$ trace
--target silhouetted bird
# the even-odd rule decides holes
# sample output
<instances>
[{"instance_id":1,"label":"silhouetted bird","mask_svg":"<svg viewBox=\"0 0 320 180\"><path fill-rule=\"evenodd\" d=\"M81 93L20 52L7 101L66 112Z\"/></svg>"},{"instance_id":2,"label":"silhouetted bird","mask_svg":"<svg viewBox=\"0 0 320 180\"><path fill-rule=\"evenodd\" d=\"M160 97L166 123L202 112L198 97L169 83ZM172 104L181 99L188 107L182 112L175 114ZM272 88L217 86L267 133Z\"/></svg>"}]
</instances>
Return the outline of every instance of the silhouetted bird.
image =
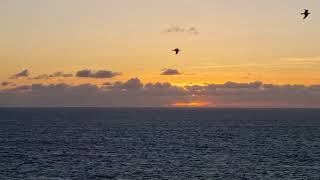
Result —
<instances>
[{"instance_id":1,"label":"silhouetted bird","mask_svg":"<svg viewBox=\"0 0 320 180\"><path fill-rule=\"evenodd\" d=\"M176 56L180 51L181 50L177 48L171 51L175 51Z\"/></svg>"},{"instance_id":2,"label":"silhouetted bird","mask_svg":"<svg viewBox=\"0 0 320 180\"><path fill-rule=\"evenodd\" d=\"M305 9L305 12L300 14L305 16L304 17L303 19L305 19L310 15L309 10Z\"/></svg>"}]
</instances>

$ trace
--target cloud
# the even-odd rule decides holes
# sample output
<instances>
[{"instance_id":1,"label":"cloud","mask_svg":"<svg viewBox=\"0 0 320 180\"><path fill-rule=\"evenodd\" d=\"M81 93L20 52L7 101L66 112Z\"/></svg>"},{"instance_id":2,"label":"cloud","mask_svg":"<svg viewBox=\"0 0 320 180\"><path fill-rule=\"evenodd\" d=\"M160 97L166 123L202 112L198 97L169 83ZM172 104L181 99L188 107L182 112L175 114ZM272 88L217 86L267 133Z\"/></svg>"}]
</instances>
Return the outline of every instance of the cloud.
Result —
<instances>
[{"instance_id":1,"label":"cloud","mask_svg":"<svg viewBox=\"0 0 320 180\"><path fill-rule=\"evenodd\" d=\"M181 75L181 74L178 70L174 69L163 69L160 75Z\"/></svg>"},{"instance_id":2,"label":"cloud","mask_svg":"<svg viewBox=\"0 0 320 180\"><path fill-rule=\"evenodd\" d=\"M311 65L319 65L320 63L320 57L318 56L314 56L316 57L294 57L284 58L280 59L280 60L285 62L289 64L300 65L304 65L302 64L308 65L306 64Z\"/></svg>"},{"instance_id":3,"label":"cloud","mask_svg":"<svg viewBox=\"0 0 320 180\"><path fill-rule=\"evenodd\" d=\"M140 80L141 79L135 78L133 78L125 82L117 81L113 83L109 82L107 82L103 84L105 89L110 90L130 91L134 91L142 89L144 85L143 84Z\"/></svg>"},{"instance_id":4,"label":"cloud","mask_svg":"<svg viewBox=\"0 0 320 180\"><path fill-rule=\"evenodd\" d=\"M12 86L16 85L12 82L5 81L1 83L1 86Z\"/></svg>"},{"instance_id":5,"label":"cloud","mask_svg":"<svg viewBox=\"0 0 320 180\"><path fill-rule=\"evenodd\" d=\"M106 82L101 85L105 86L111 86L113 84L110 82Z\"/></svg>"},{"instance_id":6,"label":"cloud","mask_svg":"<svg viewBox=\"0 0 320 180\"><path fill-rule=\"evenodd\" d=\"M16 74L11 76L9 79L16 79L22 77L28 77L29 75L29 71L26 69Z\"/></svg>"},{"instance_id":7,"label":"cloud","mask_svg":"<svg viewBox=\"0 0 320 180\"><path fill-rule=\"evenodd\" d=\"M86 107L90 106L99 107L153 107L176 106L205 106L228 107L320 107L320 84L307 86L303 85L287 85L265 84L259 81L247 83L227 82L223 84L189 85L184 87L173 85L167 82L142 83L138 78L133 78L123 82L119 81L113 83L109 82L102 86L91 84L72 85L63 83L57 84L36 84L19 86L8 89L0 90L0 106L23 106L29 107L32 106L47 106L51 107L58 106L79 106Z\"/></svg>"},{"instance_id":8,"label":"cloud","mask_svg":"<svg viewBox=\"0 0 320 180\"><path fill-rule=\"evenodd\" d=\"M190 86L186 87L188 93L200 97L204 97L204 99L209 100L216 102L219 106L226 107L230 106L235 107L320 107L320 89L317 89L318 85L307 86L303 85L284 85L264 84L258 81L257 82L247 83L240 83L228 82L224 84L211 84L204 86Z\"/></svg>"},{"instance_id":9,"label":"cloud","mask_svg":"<svg viewBox=\"0 0 320 180\"><path fill-rule=\"evenodd\" d=\"M163 31L166 33L185 33L193 35L195 35L199 34L199 30L198 32L197 28L193 27L186 27L174 26L169 28L168 28Z\"/></svg>"},{"instance_id":10,"label":"cloud","mask_svg":"<svg viewBox=\"0 0 320 180\"><path fill-rule=\"evenodd\" d=\"M223 87L228 88L233 88L235 89L240 88L255 89L259 89L263 84L262 82L258 81L250 83L242 83L230 82L226 82L223 86Z\"/></svg>"},{"instance_id":11,"label":"cloud","mask_svg":"<svg viewBox=\"0 0 320 180\"><path fill-rule=\"evenodd\" d=\"M124 83L119 81L114 83L113 85L109 86L109 88L125 90L138 90L144 87L143 86L143 85L141 81L137 78L132 78L134 79L131 79L125 82Z\"/></svg>"},{"instance_id":12,"label":"cloud","mask_svg":"<svg viewBox=\"0 0 320 180\"><path fill-rule=\"evenodd\" d=\"M29 79L39 80L44 79L58 78L62 77L60 78L66 78L71 77L74 75L72 74L60 72L56 72L52 74L46 74L40 75Z\"/></svg>"},{"instance_id":13,"label":"cloud","mask_svg":"<svg viewBox=\"0 0 320 180\"><path fill-rule=\"evenodd\" d=\"M90 70L86 69L85 70L81 70L76 73L77 78L78 77L85 78L113 78L113 77L121 75L122 74L118 72L114 72L107 70L101 70L94 72Z\"/></svg>"}]
</instances>

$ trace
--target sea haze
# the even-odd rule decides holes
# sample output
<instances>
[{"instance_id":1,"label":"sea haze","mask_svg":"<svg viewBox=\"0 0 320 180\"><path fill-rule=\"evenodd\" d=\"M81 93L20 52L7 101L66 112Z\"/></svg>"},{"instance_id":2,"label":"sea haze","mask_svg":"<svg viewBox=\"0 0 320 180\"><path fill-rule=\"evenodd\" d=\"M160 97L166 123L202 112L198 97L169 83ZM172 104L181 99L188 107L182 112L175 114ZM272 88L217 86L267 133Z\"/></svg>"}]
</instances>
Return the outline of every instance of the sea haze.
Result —
<instances>
[{"instance_id":1,"label":"sea haze","mask_svg":"<svg viewBox=\"0 0 320 180\"><path fill-rule=\"evenodd\" d=\"M149 108L143 109L124 108L122 109L99 108L0 108L0 179L146 179L311 179L320 179L320 109L164 109Z\"/></svg>"}]
</instances>

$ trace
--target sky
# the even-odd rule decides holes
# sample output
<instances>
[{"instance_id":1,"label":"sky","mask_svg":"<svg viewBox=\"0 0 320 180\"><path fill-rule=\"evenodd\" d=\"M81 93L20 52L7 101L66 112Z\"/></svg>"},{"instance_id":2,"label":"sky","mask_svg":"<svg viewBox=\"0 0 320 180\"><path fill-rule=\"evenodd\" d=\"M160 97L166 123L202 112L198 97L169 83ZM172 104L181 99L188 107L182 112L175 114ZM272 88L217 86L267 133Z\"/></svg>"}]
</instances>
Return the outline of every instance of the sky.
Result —
<instances>
[{"instance_id":1,"label":"sky","mask_svg":"<svg viewBox=\"0 0 320 180\"><path fill-rule=\"evenodd\" d=\"M320 107L320 96L317 88L320 83L320 1L314 0L303 1L297 0L178 0L174 1L170 0L120 0L0 0L0 106L188 106L291 107ZM43 102L33 97L58 98L62 96L69 97L57 102ZM305 8L310 10L311 14L305 21L300 14ZM89 100L80 101L74 100L78 96L87 96ZM178 56L171 51L176 48L182 49ZM135 88L125 86L127 82L135 84ZM149 101L141 103L141 96ZM252 89L251 84L260 84ZM94 98L92 94L103 94ZM197 92L189 89L200 88ZM229 98L231 91L234 97ZM80 92L73 92L76 88ZM235 85L230 87L230 83Z\"/></svg>"}]
</instances>

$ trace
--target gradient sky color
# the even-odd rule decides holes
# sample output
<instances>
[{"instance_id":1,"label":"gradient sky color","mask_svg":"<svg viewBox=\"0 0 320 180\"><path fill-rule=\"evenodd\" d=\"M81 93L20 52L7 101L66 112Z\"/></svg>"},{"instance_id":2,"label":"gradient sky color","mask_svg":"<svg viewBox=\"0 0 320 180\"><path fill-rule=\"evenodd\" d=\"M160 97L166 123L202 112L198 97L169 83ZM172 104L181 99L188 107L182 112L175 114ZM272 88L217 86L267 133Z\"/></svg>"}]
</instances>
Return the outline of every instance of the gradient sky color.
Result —
<instances>
[{"instance_id":1,"label":"gradient sky color","mask_svg":"<svg viewBox=\"0 0 320 180\"><path fill-rule=\"evenodd\" d=\"M24 69L28 69L33 76L61 71L68 73L74 73L79 70L86 69L98 70L105 69L123 73L108 81L124 81L137 76L144 82L169 82L177 85L215 83L223 83L228 81L243 82L262 81L266 83L281 84L302 84L307 85L320 83L320 1L314 0L305 1L295 0L196 0L134 0L67 0L0 0L0 60L1 64L0 81L5 81L12 75ZM182 33L165 33L164 31L175 26L186 28L197 28L198 34ZM107 80L69 78L63 81L70 83L88 83L101 84ZM160 71L166 68L178 69L183 74L176 76L161 76ZM19 84L44 83L52 83L56 80L39 81L24 79L15 81ZM303 20L300 14L304 8L310 9L311 13L309 19ZM174 56L171 50L177 47L183 50L179 56Z\"/></svg>"},{"instance_id":2,"label":"gradient sky color","mask_svg":"<svg viewBox=\"0 0 320 180\"><path fill-rule=\"evenodd\" d=\"M307 84L319 82L320 42L320 1L276 0L261 1L245 0L241 1L205 0L198 1L192 0L164 1L148 0L124 0L120 1L86 0L72 0L68 1L60 0L1 0L0 5L0 40L1 67L0 78L5 79L9 75L25 68L29 69L35 74L39 74L54 71L72 71L83 68L101 69L106 68L123 72L122 78L137 76L147 81L159 80L164 81L170 80L176 83L203 82L248 81L247 73L252 75L251 79L256 79L276 83L302 83ZM190 35L183 33L164 34L162 31L173 26L195 27L199 30L199 35ZM173 79L159 76L159 70L165 68L179 68L186 74ZM305 8L310 8L312 15L305 21L301 20L300 13ZM170 50L176 47L183 49L182 55L178 57L172 56Z\"/></svg>"}]
</instances>

